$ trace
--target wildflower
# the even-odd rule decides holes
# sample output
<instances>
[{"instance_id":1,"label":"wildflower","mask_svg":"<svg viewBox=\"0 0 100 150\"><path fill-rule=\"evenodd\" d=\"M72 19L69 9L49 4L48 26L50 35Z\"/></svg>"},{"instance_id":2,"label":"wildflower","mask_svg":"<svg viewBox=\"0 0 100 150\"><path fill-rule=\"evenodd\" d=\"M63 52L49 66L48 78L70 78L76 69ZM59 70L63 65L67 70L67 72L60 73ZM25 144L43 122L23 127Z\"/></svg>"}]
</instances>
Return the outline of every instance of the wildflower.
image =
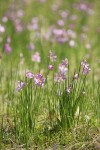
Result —
<instances>
[{"instance_id":1,"label":"wildflower","mask_svg":"<svg viewBox=\"0 0 100 150\"><path fill-rule=\"evenodd\" d=\"M75 74L74 77L74 79L78 79L79 75L77 74Z\"/></svg>"},{"instance_id":2,"label":"wildflower","mask_svg":"<svg viewBox=\"0 0 100 150\"><path fill-rule=\"evenodd\" d=\"M59 44L64 43L68 41L68 38L66 37L58 37L58 39L57 40Z\"/></svg>"},{"instance_id":3,"label":"wildflower","mask_svg":"<svg viewBox=\"0 0 100 150\"><path fill-rule=\"evenodd\" d=\"M20 91L20 90L24 88L26 84L24 84L26 83L22 81L18 81L18 84L16 89L19 93Z\"/></svg>"},{"instance_id":4,"label":"wildflower","mask_svg":"<svg viewBox=\"0 0 100 150\"><path fill-rule=\"evenodd\" d=\"M44 77L40 74L36 74L35 78L34 79L34 83L38 86L39 86L43 87L45 82L45 78L42 78Z\"/></svg>"},{"instance_id":5,"label":"wildflower","mask_svg":"<svg viewBox=\"0 0 100 150\"><path fill-rule=\"evenodd\" d=\"M67 67L68 63L68 59L66 58L64 61L63 59L61 64L59 64L58 71L60 74L66 75L66 73L68 69Z\"/></svg>"},{"instance_id":6,"label":"wildflower","mask_svg":"<svg viewBox=\"0 0 100 150\"><path fill-rule=\"evenodd\" d=\"M53 34L55 38L58 42L59 43L63 43L69 40L68 39L68 38L66 30L62 29L53 29Z\"/></svg>"},{"instance_id":7,"label":"wildflower","mask_svg":"<svg viewBox=\"0 0 100 150\"><path fill-rule=\"evenodd\" d=\"M62 60L62 65L67 66L68 64L68 59L67 58L64 60Z\"/></svg>"},{"instance_id":8,"label":"wildflower","mask_svg":"<svg viewBox=\"0 0 100 150\"><path fill-rule=\"evenodd\" d=\"M68 69L62 64L59 64L58 71L59 73L65 75Z\"/></svg>"},{"instance_id":9,"label":"wildflower","mask_svg":"<svg viewBox=\"0 0 100 150\"><path fill-rule=\"evenodd\" d=\"M49 65L48 68L50 70L54 69L53 68L53 65Z\"/></svg>"},{"instance_id":10,"label":"wildflower","mask_svg":"<svg viewBox=\"0 0 100 150\"><path fill-rule=\"evenodd\" d=\"M83 76L84 75L90 72L92 70L87 66L85 66L82 71Z\"/></svg>"},{"instance_id":11,"label":"wildflower","mask_svg":"<svg viewBox=\"0 0 100 150\"><path fill-rule=\"evenodd\" d=\"M32 56L32 61L37 62L39 63L41 60L39 52L37 52L33 55Z\"/></svg>"},{"instance_id":12,"label":"wildflower","mask_svg":"<svg viewBox=\"0 0 100 150\"><path fill-rule=\"evenodd\" d=\"M82 60L81 65L82 66L84 67L87 63L86 60Z\"/></svg>"},{"instance_id":13,"label":"wildflower","mask_svg":"<svg viewBox=\"0 0 100 150\"><path fill-rule=\"evenodd\" d=\"M89 68L89 64L87 64L86 60L84 60L81 62L82 70L82 74L84 75L90 72L92 70Z\"/></svg>"},{"instance_id":14,"label":"wildflower","mask_svg":"<svg viewBox=\"0 0 100 150\"><path fill-rule=\"evenodd\" d=\"M6 43L4 46L4 48L6 53L10 53L12 51L11 47L9 43Z\"/></svg>"},{"instance_id":15,"label":"wildflower","mask_svg":"<svg viewBox=\"0 0 100 150\"><path fill-rule=\"evenodd\" d=\"M62 29L53 29L53 34L57 37L65 37L66 33L66 31Z\"/></svg>"},{"instance_id":16,"label":"wildflower","mask_svg":"<svg viewBox=\"0 0 100 150\"><path fill-rule=\"evenodd\" d=\"M52 62L56 61L57 56L51 51L49 53L49 57Z\"/></svg>"},{"instance_id":17,"label":"wildflower","mask_svg":"<svg viewBox=\"0 0 100 150\"><path fill-rule=\"evenodd\" d=\"M59 26L64 26L64 21L62 20L58 20L57 23Z\"/></svg>"},{"instance_id":18,"label":"wildflower","mask_svg":"<svg viewBox=\"0 0 100 150\"><path fill-rule=\"evenodd\" d=\"M84 3L80 3L79 8L80 10L85 11L88 9L87 5Z\"/></svg>"},{"instance_id":19,"label":"wildflower","mask_svg":"<svg viewBox=\"0 0 100 150\"><path fill-rule=\"evenodd\" d=\"M63 19L64 19L68 16L69 12L67 11L62 11L60 14Z\"/></svg>"},{"instance_id":20,"label":"wildflower","mask_svg":"<svg viewBox=\"0 0 100 150\"><path fill-rule=\"evenodd\" d=\"M60 82L64 82L64 81L66 78L65 74L57 73L56 72L54 79L54 81L59 83Z\"/></svg>"},{"instance_id":21,"label":"wildflower","mask_svg":"<svg viewBox=\"0 0 100 150\"><path fill-rule=\"evenodd\" d=\"M70 86L66 88L67 95L68 94L70 94L72 87Z\"/></svg>"},{"instance_id":22,"label":"wildflower","mask_svg":"<svg viewBox=\"0 0 100 150\"><path fill-rule=\"evenodd\" d=\"M35 76L30 72L26 72L26 77L31 79L32 78Z\"/></svg>"}]
</instances>

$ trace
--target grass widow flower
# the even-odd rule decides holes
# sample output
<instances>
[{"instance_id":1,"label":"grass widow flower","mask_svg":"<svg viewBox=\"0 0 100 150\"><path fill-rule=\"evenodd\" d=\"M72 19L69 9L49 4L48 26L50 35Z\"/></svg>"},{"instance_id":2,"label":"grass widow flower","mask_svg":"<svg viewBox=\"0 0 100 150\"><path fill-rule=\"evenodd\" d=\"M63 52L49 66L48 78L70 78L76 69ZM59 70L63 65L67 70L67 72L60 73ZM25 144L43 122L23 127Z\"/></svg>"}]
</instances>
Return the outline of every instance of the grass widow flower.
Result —
<instances>
[{"instance_id":1,"label":"grass widow flower","mask_svg":"<svg viewBox=\"0 0 100 150\"><path fill-rule=\"evenodd\" d=\"M55 62L57 57L50 49L49 56L51 62Z\"/></svg>"},{"instance_id":2,"label":"grass widow flower","mask_svg":"<svg viewBox=\"0 0 100 150\"><path fill-rule=\"evenodd\" d=\"M82 73L83 75L87 74L92 70L89 68L89 64L85 61L87 60L83 60L81 63L82 69Z\"/></svg>"},{"instance_id":3,"label":"grass widow flower","mask_svg":"<svg viewBox=\"0 0 100 150\"><path fill-rule=\"evenodd\" d=\"M58 83L63 82L64 82L64 81L66 78L65 74L57 73L56 73L54 77L54 81Z\"/></svg>"},{"instance_id":4,"label":"grass widow flower","mask_svg":"<svg viewBox=\"0 0 100 150\"><path fill-rule=\"evenodd\" d=\"M31 72L26 72L26 77L32 79L34 76Z\"/></svg>"},{"instance_id":5,"label":"grass widow flower","mask_svg":"<svg viewBox=\"0 0 100 150\"><path fill-rule=\"evenodd\" d=\"M53 70L53 65L49 65L48 68L49 70Z\"/></svg>"},{"instance_id":6,"label":"grass widow flower","mask_svg":"<svg viewBox=\"0 0 100 150\"><path fill-rule=\"evenodd\" d=\"M5 52L9 54L10 52L11 54L12 49L9 43L6 43L4 46Z\"/></svg>"},{"instance_id":7,"label":"grass widow flower","mask_svg":"<svg viewBox=\"0 0 100 150\"><path fill-rule=\"evenodd\" d=\"M26 83L22 81L18 81L17 87L16 90L17 91L19 92L25 87Z\"/></svg>"},{"instance_id":8,"label":"grass widow flower","mask_svg":"<svg viewBox=\"0 0 100 150\"><path fill-rule=\"evenodd\" d=\"M64 65L60 64L59 65L58 72L61 74L65 75L67 71L67 69Z\"/></svg>"},{"instance_id":9,"label":"grass widow flower","mask_svg":"<svg viewBox=\"0 0 100 150\"><path fill-rule=\"evenodd\" d=\"M34 78L34 81L35 85L43 87L45 82L45 78L42 78L44 77L40 74L36 74Z\"/></svg>"},{"instance_id":10,"label":"grass widow flower","mask_svg":"<svg viewBox=\"0 0 100 150\"><path fill-rule=\"evenodd\" d=\"M67 69L68 71L67 64L68 66L68 62L67 57L64 61L63 59L61 64L59 64L58 71L60 74L65 75L66 75Z\"/></svg>"}]
</instances>

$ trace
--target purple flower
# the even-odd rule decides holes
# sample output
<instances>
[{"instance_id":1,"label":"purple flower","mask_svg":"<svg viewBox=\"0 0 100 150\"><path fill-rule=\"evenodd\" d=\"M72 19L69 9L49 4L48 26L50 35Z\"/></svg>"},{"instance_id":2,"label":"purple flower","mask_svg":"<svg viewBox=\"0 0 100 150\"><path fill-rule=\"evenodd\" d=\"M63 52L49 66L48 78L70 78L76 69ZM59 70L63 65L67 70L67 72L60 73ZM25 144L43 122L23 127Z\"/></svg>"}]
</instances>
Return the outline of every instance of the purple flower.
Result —
<instances>
[{"instance_id":1,"label":"purple flower","mask_svg":"<svg viewBox=\"0 0 100 150\"><path fill-rule=\"evenodd\" d=\"M59 64L58 71L59 73L65 75L68 69L64 66L66 65Z\"/></svg>"},{"instance_id":2,"label":"purple flower","mask_svg":"<svg viewBox=\"0 0 100 150\"><path fill-rule=\"evenodd\" d=\"M81 65L82 66L84 67L87 63L86 60L82 60Z\"/></svg>"},{"instance_id":3,"label":"purple flower","mask_svg":"<svg viewBox=\"0 0 100 150\"><path fill-rule=\"evenodd\" d=\"M32 56L32 61L37 62L39 63L41 60L39 52L37 52L33 55Z\"/></svg>"},{"instance_id":4,"label":"purple flower","mask_svg":"<svg viewBox=\"0 0 100 150\"><path fill-rule=\"evenodd\" d=\"M52 62L56 61L57 56L51 51L49 53L49 57Z\"/></svg>"},{"instance_id":5,"label":"purple flower","mask_svg":"<svg viewBox=\"0 0 100 150\"><path fill-rule=\"evenodd\" d=\"M81 62L82 70L82 74L84 75L90 72L92 70L89 68L89 64L87 64L86 60L84 60Z\"/></svg>"},{"instance_id":6,"label":"purple flower","mask_svg":"<svg viewBox=\"0 0 100 150\"><path fill-rule=\"evenodd\" d=\"M66 75L68 68L67 69L68 62L67 57L64 61L63 59L61 64L59 64L58 69L58 73L55 74L54 81L59 83L60 82L64 82L62 81L66 80Z\"/></svg>"},{"instance_id":7,"label":"purple flower","mask_svg":"<svg viewBox=\"0 0 100 150\"><path fill-rule=\"evenodd\" d=\"M54 69L53 68L53 65L49 65L48 68L50 70Z\"/></svg>"},{"instance_id":8,"label":"purple flower","mask_svg":"<svg viewBox=\"0 0 100 150\"><path fill-rule=\"evenodd\" d=\"M64 26L64 24L65 24L63 20L58 20L57 23L59 26Z\"/></svg>"},{"instance_id":9,"label":"purple flower","mask_svg":"<svg viewBox=\"0 0 100 150\"><path fill-rule=\"evenodd\" d=\"M54 79L55 82L59 83L60 82L64 82L64 81L66 78L65 74L57 73L56 72Z\"/></svg>"},{"instance_id":10,"label":"purple flower","mask_svg":"<svg viewBox=\"0 0 100 150\"><path fill-rule=\"evenodd\" d=\"M26 83L22 81L18 81L18 84L16 89L19 93L20 91L21 90L25 87Z\"/></svg>"},{"instance_id":11,"label":"purple flower","mask_svg":"<svg viewBox=\"0 0 100 150\"><path fill-rule=\"evenodd\" d=\"M65 37L66 35L66 31L62 29L53 29L53 34L57 37Z\"/></svg>"},{"instance_id":12,"label":"purple flower","mask_svg":"<svg viewBox=\"0 0 100 150\"><path fill-rule=\"evenodd\" d=\"M62 65L67 66L68 64L68 59L66 57L65 60L62 60Z\"/></svg>"},{"instance_id":13,"label":"purple flower","mask_svg":"<svg viewBox=\"0 0 100 150\"><path fill-rule=\"evenodd\" d=\"M34 81L35 85L43 87L45 82L45 78L42 78L44 77L40 74L36 74L35 79L34 77Z\"/></svg>"},{"instance_id":14,"label":"purple flower","mask_svg":"<svg viewBox=\"0 0 100 150\"><path fill-rule=\"evenodd\" d=\"M66 73L68 69L67 67L68 63L68 59L66 58L64 61L63 59L61 64L59 64L58 71L60 74L66 75Z\"/></svg>"},{"instance_id":15,"label":"purple flower","mask_svg":"<svg viewBox=\"0 0 100 150\"><path fill-rule=\"evenodd\" d=\"M53 29L53 34L55 38L59 43L63 43L69 40L68 39L68 38L66 30L62 29Z\"/></svg>"},{"instance_id":16,"label":"purple flower","mask_svg":"<svg viewBox=\"0 0 100 150\"><path fill-rule=\"evenodd\" d=\"M64 19L68 16L69 12L67 11L62 11L60 14L63 19Z\"/></svg>"},{"instance_id":17,"label":"purple flower","mask_svg":"<svg viewBox=\"0 0 100 150\"><path fill-rule=\"evenodd\" d=\"M12 50L9 43L6 43L4 46L5 52L7 53L11 53Z\"/></svg>"},{"instance_id":18,"label":"purple flower","mask_svg":"<svg viewBox=\"0 0 100 150\"><path fill-rule=\"evenodd\" d=\"M82 71L83 76L84 75L90 72L92 70L86 65L85 65Z\"/></svg>"},{"instance_id":19,"label":"purple flower","mask_svg":"<svg viewBox=\"0 0 100 150\"><path fill-rule=\"evenodd\" d=\"M26 77L31 79L32 78L35 76L30 72L26 72Z\"/></svg>"}]
</instances>

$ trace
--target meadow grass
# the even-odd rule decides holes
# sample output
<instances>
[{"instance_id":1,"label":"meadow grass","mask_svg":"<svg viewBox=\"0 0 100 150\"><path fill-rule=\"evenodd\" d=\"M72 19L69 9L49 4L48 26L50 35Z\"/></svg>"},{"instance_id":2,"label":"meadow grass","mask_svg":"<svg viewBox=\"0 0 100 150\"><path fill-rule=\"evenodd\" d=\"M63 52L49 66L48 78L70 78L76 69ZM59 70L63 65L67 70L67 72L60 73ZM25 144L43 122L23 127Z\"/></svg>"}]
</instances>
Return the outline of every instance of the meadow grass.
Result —
<instances>
[{"instance_id":1,"label":"meadow grass","mask_svg":"<svg viewBox=\"0 0 100 150\"><path fill-rule=\"evenodd\" d=\"M100 149L100 77L100 72L99 68L100 64L100 52L99 48L100 44L99 40L100 32L99 10L100 5L98 0L92 0L82 1L74 0L68 1L54 0L25 0L19 1L10 0L6 1L1 0L0 3L0 75L0 150L12 149L49 150L49 149L56 150L93 150Z\"/></svg>"}]
</instances>

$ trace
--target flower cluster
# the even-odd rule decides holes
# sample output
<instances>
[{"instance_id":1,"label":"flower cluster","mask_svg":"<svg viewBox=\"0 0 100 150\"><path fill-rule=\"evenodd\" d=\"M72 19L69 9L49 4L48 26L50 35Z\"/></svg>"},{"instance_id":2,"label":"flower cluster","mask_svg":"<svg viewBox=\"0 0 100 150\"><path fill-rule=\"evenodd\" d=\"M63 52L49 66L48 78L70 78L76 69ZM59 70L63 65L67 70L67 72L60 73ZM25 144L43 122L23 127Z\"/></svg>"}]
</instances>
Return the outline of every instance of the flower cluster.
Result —
<instances>
[{"instance_id":1,"label":"flower cluster","mask_svg":"<svg viewBox=\"0 0 100 150\"><path fill-rule=\"evenodd\" d=\"M82 70L82 74L84 75L88 74L91 70L89 67L89 65L86 60L84 60L81 62Z\"/></svg>"},{"instance_id":2,"label":"flower cluster","mask_svg":"<svg viewBox=\"0 0 100 150\"><path fill-rule=\"evenodd\" d=\"M32 78L35 76L30 72L26 72L26 77L31 79Z\"/></svg>"},{"instance_id":3,"label":"flower cluster","mask_svg":"<svg viewBox=\"0 0 100 150\"><path fill-rule=\"evenodd\" d=\"M40 74L36 74L35 79L34 77L34 81L35 85L43 87L45 82L45 78L42 78L44 77Z\"/></svg>"},{"instance_id":4,"label":"flower cluster","mask_svg":"<svg viewBox=\"0 0 100 150\"><path fill-rule=\"evenodd\" d=\"M59 83L60 82L64 82L62 81L66 80L66 75L68 68L67 69L68 62L67 57L64 61L63 59L61 64L59 64L58 69L58 73L55 74L54 81Z\"/></svg>"},{"instance_id":5,"label":"flower cluster","mask_svg":"<svg viewBox=\"0 0 100 150\"><path fill-rule=\"evenodd\" d=\"M67 81L67 77L68 65L69 63L67 58L63 60L62 61L58 66L58 72L54 74L54 79L55 83L61 83L65 81ZM34 84L35 85L41 87L43 87L45 83L46 79L47 78L44 78L42 74L38 73L35 76L32 72L28 71L26 73L26 78L32 79L32 80ZM68 86L66 88L66 93L69 94L71 93L74 81L75 79L76 81L79 77L79 73L74 73L73 80L72 78L72 83L69 84L68 82ZM83 60L81 63L82 70L82 74L84 75L88 73L90 73L88 72L92 69L89 68L89 64L85 61L87 60ZM53 66L52 62L55 62L57 57L51 50L49 53L50 54L49 56L51 63L52 64L48 65L48 69L51 70L52 70L54 66ZM19 81L18 82L17 91L19 91L24 88L24 87L26 84L25 82Z\"/></svg>"},{"instance_id":6,"label":"flower cluster","mask_svg":"<svg viewBox=\"0 0 100 150\"><path fill-rule=\"evenodd\" d=\"M22 81L18 81L16 91L20 92L24 87L25 87L26 83Z\"/></svg>"},{"instance_id":7,"label":"flower cluster","mask_svg":"<svg viewBox=\"0 0 100 150\"><path fill-rule=\"evenodd\" d=\"M45 78L43 78L43 75L38 73L34 76L34 74L28 71L27 73L26 71L26 77L30 79L33 79L34 77L33 83L37 86L43 87L45 82ZM21 81L18 81L17 89L15 89L19 92L25 87L26 83Z\"/></svg>"}]
</instances>

